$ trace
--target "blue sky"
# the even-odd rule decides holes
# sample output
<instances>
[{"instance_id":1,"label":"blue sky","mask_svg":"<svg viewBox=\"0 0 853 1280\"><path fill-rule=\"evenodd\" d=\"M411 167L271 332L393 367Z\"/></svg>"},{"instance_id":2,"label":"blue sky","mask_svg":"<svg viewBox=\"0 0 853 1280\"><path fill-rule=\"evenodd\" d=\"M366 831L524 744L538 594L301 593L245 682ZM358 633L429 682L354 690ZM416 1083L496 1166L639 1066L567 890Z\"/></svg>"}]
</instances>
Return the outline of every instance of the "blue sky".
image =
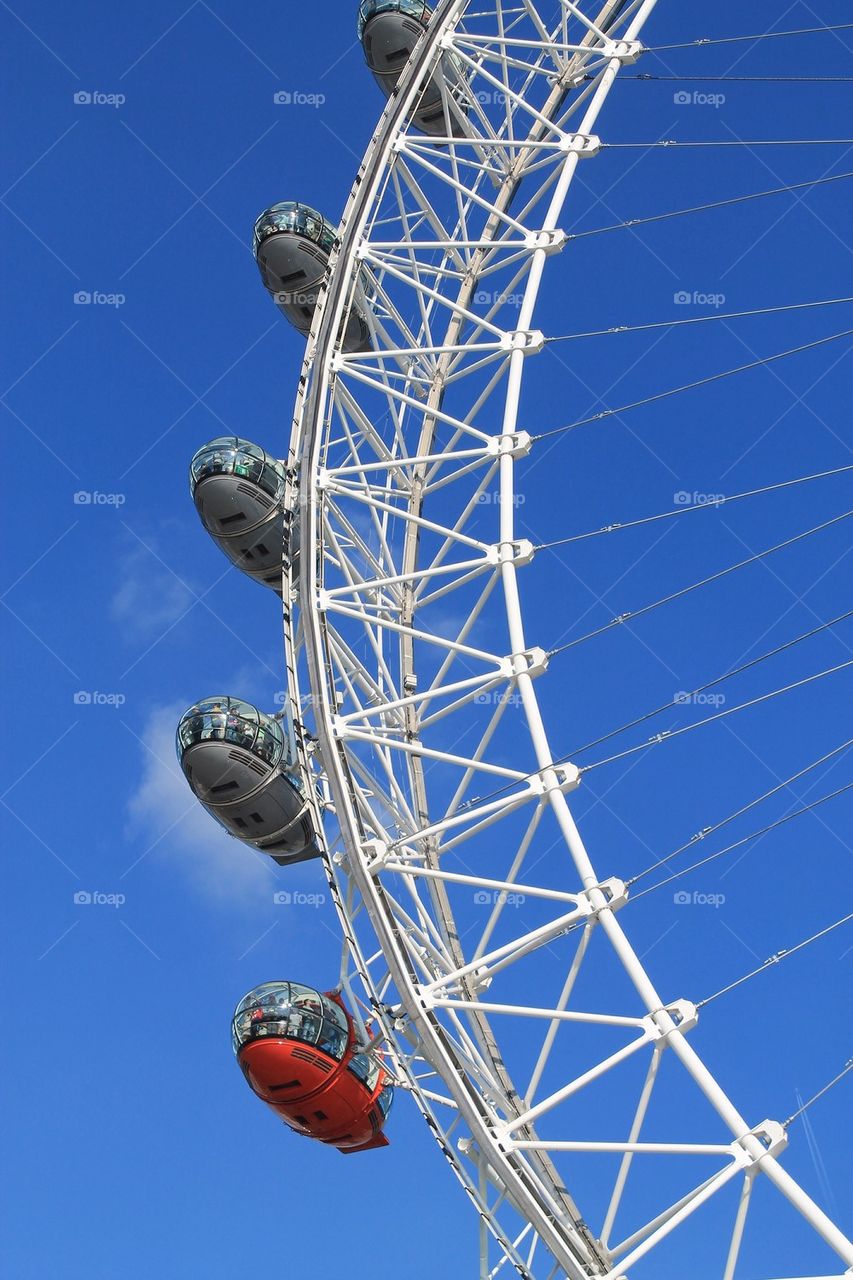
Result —
<instances>
[{"instance_id":1,"label":"blue sky","mask_svg":"<svg viewBox=\"0 0 853 1280\"><path fill-rule=\"evenodd\" d=\"M10 1046L1 1068L10 1105L4 1129L2 1270L17 1278L230 1276L274 1242L278 1260L331 1277L344 1251L375 1278L473 1274L476 1239L470 1211L414 1108L400 1100L390 1123L391 1149L358 1163L289 1136L249 1094L231 1058L231 1008L253 984L281 975L327 988L336 981L340 953L333 910L276 906L276 889L325 892L320 869L263 867L206 818L175 771L172 740L177 714L195 698L225 690L273 707L283 680L276 597L241 579L202 532L188 495L187 463L198 444L227 431L284 454L303 344L264 295L250 252L252 221L272 201L298 197L337 218L382 105L356 46L354 4L247 9L221 4L46 4L0 7L5 76L2 221L7 255L2 376L8 491L3 592L7 690L21 704L8 734L3 801L5 926L0 941ZM728 494L851 463L851 338L572 434L530 455L520 521L535 542L671 509L681 495ZM546 277L538 323L548 335L853 295L848 181L807 192L576 242ZM850 526L845 522L758 567L554 661L546 700L554 749L570 749L850 607ZM629 875L852 735L850 669L763 709L592 774L577 811L602 875ZM625 923L667 993L700 998L842 915L850 896L850 795L793 824L730 872L724 863L684 881L684 890L726 899L681 906L666 889L625 910ZM526 580L530 642L553 645L852 507L848 476L710 513L539 555ZM698 1042L750 1117L785 1116L845 1064L852 938L841 931L709 1009ZM853 308L827 309L554 345L528 375L522 413L537 432L845 329ZM563 225L574 231L853 169L853 147L606 152L583 169ZM850 134L852 84L630 81L619 85L600 123L605 140L827 138ZM849 32L647 58L639 69L658 75L850 76L853 42ZM645 43L845 22L842 2L719 4L702 16L661 0ZM842 1085L799 1132L789 1165L850 1228L849 1093ZM851 622L731 689L732 703L779 687L851 656ZM809 781L812 799L852 780L850 755ZM796 797L788 792L743 833L784 813ZM793 1232L790 1267L808 1266L804 1240ZM725 102L674 101L685 92L723 93ZM276 105L281 89L323 101ZM114 904L75 904L78 893L112 895Z\"/></svg>"}]
</instances>

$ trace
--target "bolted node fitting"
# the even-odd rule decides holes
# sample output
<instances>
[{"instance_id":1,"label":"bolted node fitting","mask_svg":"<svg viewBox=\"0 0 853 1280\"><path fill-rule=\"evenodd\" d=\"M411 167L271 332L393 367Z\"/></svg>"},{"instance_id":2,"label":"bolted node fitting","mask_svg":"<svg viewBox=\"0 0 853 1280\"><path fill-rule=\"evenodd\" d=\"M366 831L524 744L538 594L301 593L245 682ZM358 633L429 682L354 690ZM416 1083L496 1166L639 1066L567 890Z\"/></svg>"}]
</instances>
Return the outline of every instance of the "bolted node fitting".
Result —
<instances>
[{"instance_id":1,"label":"bolted node fitting","mask_svg":"<svg viewBox=\"0 0 853 1280\"><path fill-rule=\"evenodd\" d=\"M765 1120L734 1144L747 1152L752 1162L757 1164L766 1155L776 1157L784 1151L787 1145L787 1134L782 1124L776 1121ZM763 1148L762 1154L754 1154L749 1149L749 1138L757 1139Z\"/></svg>"},{"instance_id":2,"label":"bolted node fitting","mask_svg":"<svg viewBox=\"0 0 853 1280\"><path fill-rule=\"evenodd\" d=\"M477 992L488 989L492 983L493 977L486 966L482 966L468 974L467 982L472 991Z\"/></svg>"},{"instance_id":3,"label":"bolted node fitting","mask_svg":"<svg viewBox=\"0 0 853 1280\"><path fill-rule=\"evenodd\" d=\"M641 41L618 41L613 43L612 47L609 51L609 57L618 58L623 65L630 65L636 62L645 50Z\"/></svg>"},{"instance_id":4,"label":"bolted node fitting","mask_svg":"<svg viewBox=\"0 0 853 1280\"><path fill-rule=\"evenodd\" d=\"M524 674L535 677L547 670L549 659L548 653L539 647L534 647L520 653L511 655L501 660L501 672L509 678Z\"/></svg>"},{"instance_id":5,"label":"bolted node fitting","mask_svg":"<svg viewBox=\"0 0 853 1280\"><path fill-rule=\"evenodd\" d=\"M498 456L508 455L514 457L523 457L529 453L533 442L528 432L524 431L517 431L492 437L488 443L487 450L489 455Z\"/></svg>"},{"instance_id":6,"label":"bolted node fitting","mask_svg":"<svg viewBox=\"0 0 853 1280\"><path fill-rule=\"evenodd\" d=\"M598 914L604 910L616 911L626 904L628 896L628 891L623 881L615 877L611 877L585 891L581 896L587 899L592 909L591 914ZM604 898L604 903L599 899Z\"/></svg>"},{"instance_id":7,"label":"bolted node fitting","mask_svg":"<svg viewBox=\"0 0 853 1280\"><path fill-rule=\"evenodd\" d=\"M545 344L544 334L539 330L516 330L506 332L502 335L500 343L502 349L513 351L520 351L527 355L540 353Z\"/></svg>"},{"instance_id":8,"label":"bolted node fitting","mask_svg":"<svg viewBox=\"0 0 853 1280\"><path fill-rule=\"evenodd\" d=\"M489 550L494 554L495 563L514 563L521 566L528 564L532 560L535 553L535 546L527 538L499 543Z\"/></svg>"},{"instance_id":9,"label":"bolted node fitting","mask_svg":"<svg viewBox=\"0 0 853 1280\"><path fill-rule=\"evenodd\" d=\"M681 1033L686 1033L694 1028L698 1022L698 1011L695 1005L687 1000L677 1000L666 1006L662 1012L675 1024L675 1028L669 1027L665 1028L665 1034L671 1034L674 1029ZM659 1018L661 1013L653 1015L656 1025L660 1026Z\"/></svg>"},{"instance_id":10,"label":"bolted node fitting","mask_svg":"<svg viewBox=\"0 0 853 1280\"><path fill-rule=\"evenodd\" d=\"M530 779L530 788L532 792L543 795L553 790L558 790L564 792L575 790L580 784L580 772L576 766L568 763L552 765Z\"/></svg>"},{"instance_id":11,"label":"bolted node fitting","mask_svg":"<svg viewBox=\"0 0 853 1280\"><path fill-rule=\"evenodd\" d=\"M561 229L541 230L528 233L525 237L525 247L534 250L544 250L548 255L561 251L567 242L568 238L565 231Z\"/></svg>"},{"instance_id":12,"label":"bolted node fitting","mask_svg":"<svg viewBox=\"0 0 853 1280\"><path fill-rule=\"evenodd\" d=\"M385 842L377 839L362 842L361 849L367 865L367 870L372 874L380 870L386 863L390 855L390 848Z\"/></svg>"},{"instance_id":13,"label":"bolted node fitting","mask_svg":"<svg viewBox=\"0 0 853 1280\"><path fill-rule=\"evenodd\" d=\"M575 153L581 158L591 158L598 154L601 147L601 139L596 135L588 135L576 133L564 135L560 142L560 150L567 153Z\"/></svg>"}]
</instances>

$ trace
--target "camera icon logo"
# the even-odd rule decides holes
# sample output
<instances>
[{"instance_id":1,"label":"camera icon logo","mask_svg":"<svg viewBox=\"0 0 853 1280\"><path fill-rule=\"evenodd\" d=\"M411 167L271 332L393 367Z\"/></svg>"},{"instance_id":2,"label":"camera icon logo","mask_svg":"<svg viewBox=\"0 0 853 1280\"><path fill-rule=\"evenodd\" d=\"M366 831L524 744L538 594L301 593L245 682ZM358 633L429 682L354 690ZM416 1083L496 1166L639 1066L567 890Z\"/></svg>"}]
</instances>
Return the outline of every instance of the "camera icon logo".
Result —
<instances>
[{"instance_id":1,"label":"camera icon logo","mask_svg":"<svg viewBox=\"0 0 853 1280\"><path fill-rule=\"evenodd\" d=\"M88 105L92 103L92 96L91 92L85 91L76 91L73 96L73 101L75 105Z\"/></svg>"},{"instance_id":2,"label":"camera icon logo","mask_svg":"<svg viewBox=\"0 0 853 1280\"><path fill-rule=\"evenodd\" d=\"M76 491L73 497L73 501L75 505L90 505L92 501L92 495L87 491Z\"/></svg>"},{"instance_id":3,"label":"camera icon logo","mask_svg":"<svg viewBox=\"0 0 853 1280\"><path fill-rule=\"evenodd\" d=\"M688 305L693 301L692 294L686 290L679 290L674 295L674 303L678 305Z\"/></svg>"},{"instance_id":4,"label":"camera icon logo","mask_svg":"<svg viewBox=\"0 0 853 1280\"><path fill-rule=\"evenodd\" d=\"M92 902L92 896L90 892L86 891L77 891L72 898L75 905L90 905Z\"/></svg>"},{"instance_id":5,"label":"camera icon logo","mask_svg":"<svg viewBox=\"0 0 853 1280\"><path fill-rule=\"evenodd\" d=\"M688 905L693 901L690 893L686 891L676 891L673 896L673 901L675 905Z\"/></svg>"},{"instance_id":6,"label":"camera icon logo","mask_svg":"<svg viewBox=\"0 0 853 1280\"><path fill-rule=\"evenodd\" d=\"M289 91L278 91L273 94L273 101L275 105L290 105L292 101L292 93Z\"/></svg>"},{"instance_id":7,"label":"camera icon logo","mask_svg":"<svg viewBox=\"0 0 853 1280\"><path fill-rule=\"evenodd\" d=\"M288 891L278 891L272 895L274 905L289 905L292 900L292 894Z\"/></svg>"},{"instance_id":8,"label":"camera icon logo","mask_svg":"<svg viewBox=\"0 0 853 1280\"><path fill-rule=\"evenodd\" d=\"M474 895L474 903L480 905L487 905L491 900L491 896L489 892L485 891L477 891Z\"/></svg>"},{"instance_id":9,"label":"camera icon logo","mask_svg":"<svg viewBox=\"0 0 853 1280\"><path fill-rule=\"evenodd\" d=\"M92 298L91 292L85 290L81 290L74 293L73 301L75 305L87 305L91 304Z\"/></svg>"},{"instance_id":10,"label":"camera icon logo","mask_svg":"<svg viewBox=\"0 0 853 1280\"><path fill-rule=\"evenodd\" d=\"M92 694L88 691L79 690L75 693L73 699L74 705L90 705L92 702Z\"/></svg>"},{"instance_id":11,"label":"camera icon logo","mask_svg":"<svg viewBox=\"0 0 853 1280\"><path fill-rule=\"evenodd\" d=\"M689 105L692 100L691 94L686 91L676 91L673 97L673 101L675 105Z\"/></svg>"}]
</instances>

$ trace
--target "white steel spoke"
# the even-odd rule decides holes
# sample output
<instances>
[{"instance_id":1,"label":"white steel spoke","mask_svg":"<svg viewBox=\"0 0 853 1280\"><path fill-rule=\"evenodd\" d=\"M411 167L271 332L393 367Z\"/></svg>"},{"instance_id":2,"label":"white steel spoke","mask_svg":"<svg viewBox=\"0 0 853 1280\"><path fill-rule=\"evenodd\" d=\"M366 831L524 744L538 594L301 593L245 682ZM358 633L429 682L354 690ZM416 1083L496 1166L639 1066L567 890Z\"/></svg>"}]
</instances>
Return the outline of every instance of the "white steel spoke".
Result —
<instances>
[{"instance_id":1,"label":"white steel spoke","mask_svg":"<svg viewBox=\"0 0 853 1280\"><path fill-rule=\"evenodd\" d=\"M720 1280L735 1280L757 1179L790 1204L848 1267L853 1246L782 1167L788 1131L770 1120L752 1129L688 1041L699 1014L680 992L659 995L621 925L626 886L596 872L569 808L583 775L552 753L538 694L547 682L548 655L525 635L520 582L535 549L518 532L518 464L539 446L519 424L523 378L546 344L533 319L544 272L571 238L559 228L578 168L599 152L599 116L623 65L635 62L654 0L439 0L360 167L314 316L289 450L299 546L284 583L287 670L311 689L303 717L330 804L324 865L346 940L341 985L400 1087L410 1093L480 1216L480 1280L513 1272L529 1280L618 1280L671 1238L686 1237L709 1200L728 1206L738 1177L741 1189L726 1224ZM664 1060L692 1108L673 1136L652 1127L665 1090ZM413 113L432 83L441 88L441 133L421 132ZM368 349L344 352L342 319L355 308L367 315ZM587 1206L582 1160L612 1162L601 1199ZM587 977L604 954L614 977L612 998L587 999ZM668 1163L676 1172L656 1199L640 1184L648 1167ZM608 1089L623 1102L631 1105L613 1113L600 1101ZM689 1155L707 1161L700 1183Z\"/></svg>"}]
</instances>

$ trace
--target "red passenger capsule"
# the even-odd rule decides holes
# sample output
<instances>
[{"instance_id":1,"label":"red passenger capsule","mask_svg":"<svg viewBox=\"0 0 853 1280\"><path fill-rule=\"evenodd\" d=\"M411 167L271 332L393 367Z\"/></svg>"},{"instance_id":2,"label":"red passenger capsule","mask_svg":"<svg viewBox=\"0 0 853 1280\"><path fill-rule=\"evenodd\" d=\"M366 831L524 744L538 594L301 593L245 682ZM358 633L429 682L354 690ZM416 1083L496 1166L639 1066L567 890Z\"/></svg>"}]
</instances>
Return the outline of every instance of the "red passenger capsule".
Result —
<instances>
[{"instance_id":1,"label":"red passenger capsule","mask_svg":"<svg viewBox=\"0 0 853 1280\"><path fill-rule=\"evenodd\" d=\"M350 1153L389 1145L382 1129L394 1096L389 1074L366 1044L359 1042L352 1019L336 992L322 994L306 986L288 982L269 982L254 989L238 1004L232 1023L232 1040L236 1057L252 1090L295 1131Z\"/></svg>"}]
</instances>

